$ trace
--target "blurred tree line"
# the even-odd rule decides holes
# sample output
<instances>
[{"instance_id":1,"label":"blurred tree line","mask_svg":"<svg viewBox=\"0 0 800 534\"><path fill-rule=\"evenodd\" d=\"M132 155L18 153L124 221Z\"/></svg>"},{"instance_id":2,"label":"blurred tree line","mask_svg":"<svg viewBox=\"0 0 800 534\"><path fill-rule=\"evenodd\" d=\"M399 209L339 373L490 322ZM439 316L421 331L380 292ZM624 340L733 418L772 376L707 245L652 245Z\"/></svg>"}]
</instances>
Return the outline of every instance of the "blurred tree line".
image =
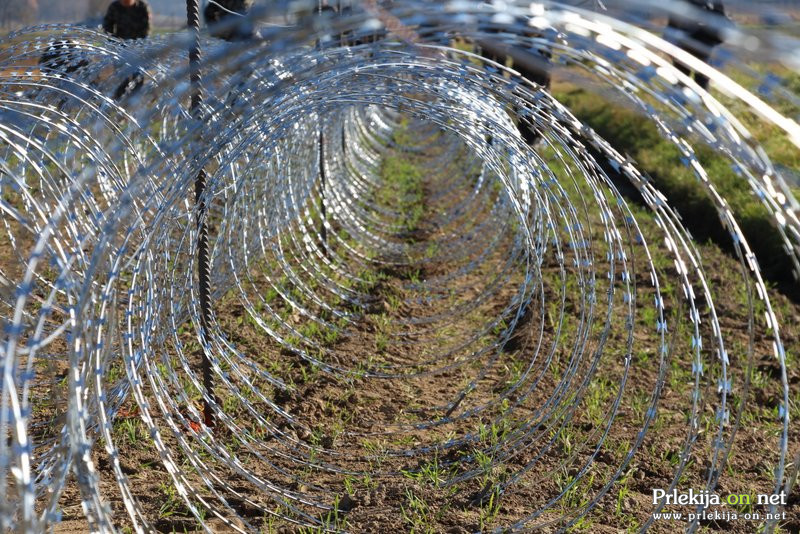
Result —
<instances>
[{"instance_id":1,"label":"blurred tree line","mask_svg":"<svg viewBox=\"0 0 800 534\"><path fill-rule=\"evenodd\" d=\"M39 14L39 2L36 0L0 0L0 25L4 28L11 28L36 22Z\"/></svg>"},{"instance_id":2,"label":"blurred tree line","mask_svg":"<svg viewBox=\"0 0 800 534\"><path fill-rule=\"evenodd\" d=\"M40 21L45 22L81 21L90 18L97 18L102 16L111 0L0 0L0 27L7 29L33 24Z\"/></svg>"},{"instance_id":3,"label":"blurred tree line","mask_svg":"<svg viewBox=\"0 0 800 534\"><path fill-rule=\"evenodd\" d=\"M6 31L37 23L74 22L91 22L93 26L97 26L112 0L0 0L0 29ZM154 15L154 22L158 27L177 29L185 25L185 2L181 0L148 0ZM206 0L200 0L203 5Z\"/></svg>"}]
</instances>

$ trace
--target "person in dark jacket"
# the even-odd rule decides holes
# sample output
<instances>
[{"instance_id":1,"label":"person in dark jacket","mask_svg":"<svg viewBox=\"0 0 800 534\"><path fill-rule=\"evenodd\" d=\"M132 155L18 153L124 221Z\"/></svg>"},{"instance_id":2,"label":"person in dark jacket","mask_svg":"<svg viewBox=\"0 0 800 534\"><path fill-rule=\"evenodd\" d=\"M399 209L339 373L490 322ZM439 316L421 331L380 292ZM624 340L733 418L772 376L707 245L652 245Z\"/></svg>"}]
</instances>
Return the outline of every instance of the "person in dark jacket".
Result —
<instances>
[{"instance_id":1,"label":"person in dark jacket","mask_svg":"<svg viewBox=\"0 0 800 534\"><path fill-rule=\"evenodd\" d=\"M255 31L249 19L244 16L248 13L253 4L253 0L209 0L204 9L204 18L212 36L231 42L240 41L246 41L255 37ZM235 19L240 19L235 24Z\"/></svg>"},{"instance_id":2,"label":"person in dark jacket","mask_svg":"<svg viewBox=\"0 0 800 534\"><path fill-rule=\"evenodd\" d=\"M120 39L135 39L146 38L149 36L151 27L151 14L149 6L145 0L114 0L109 6L103 20L103 29L108 33Z\"/></svg>"},{"instance_id":3,"label":"person in dark jacket","mask_svg":"<svg viewBox=\"0 0 800 534\"><path fill-rule=\"evenodd\" d=\"M151 12L146 0L114 0L109 6L103 20L103 29L108 33L123 40L142 39L149 37L151 26ZM113 99L118 100L137 91L144 83L144 75L140 72L136 72L125 79L116 90Z\"/></svg>"},{"instance_id":4,"label":"person in dark jacket","mask_svg":"<svg viewBox=\"0 0 800 534\"><path fill-rule=\"evenodd\" d=\"M702 61L707 62L714 47L723 42L722 34L724 25L728 22L722 0L684 0L687 6L706 11L708 16L703 17L672 14L669 18L665 35L666 39L673 42L686 51ZM705 75L695 72L694 77L696 83L702 88L707 90L709 81ZM675 67L689 76L693 75L690 69L681 62L673 61Z\"/></svg>"}]
</instances>

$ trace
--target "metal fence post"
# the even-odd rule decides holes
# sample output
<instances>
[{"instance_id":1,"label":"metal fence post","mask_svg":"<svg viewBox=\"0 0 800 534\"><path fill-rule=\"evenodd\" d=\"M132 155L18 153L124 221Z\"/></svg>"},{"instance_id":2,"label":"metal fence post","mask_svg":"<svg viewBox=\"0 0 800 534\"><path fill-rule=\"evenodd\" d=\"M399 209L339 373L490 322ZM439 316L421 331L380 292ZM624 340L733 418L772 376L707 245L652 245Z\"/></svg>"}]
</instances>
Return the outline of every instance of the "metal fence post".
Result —
<instances>
[{"instance_id":1,"label":"metal fence post","mask_svg":"<svg viewBox=\"0 0 800 534\"><path fill-rule=\"evenodd\" d=\"M196 220L198 235L197 251L200 306L201 311L202 369L203 383L206 395L203 402L204 422L206 426L213 427L213 418L209 399L214 398L211 366L207 351L210 344L209 327L211 320L210 281L210 265L207 214L207 204L204 196L207 179L205 169L201 168L198 172L195 182L195 203L197 210ZM200 64L201 55L200 36L199 0L187 0L187 17L188 27L193 36L189 52L191 95L190 109L193 117L197 120L201 119L202 92Z\"/></svg>"}]
</instances>

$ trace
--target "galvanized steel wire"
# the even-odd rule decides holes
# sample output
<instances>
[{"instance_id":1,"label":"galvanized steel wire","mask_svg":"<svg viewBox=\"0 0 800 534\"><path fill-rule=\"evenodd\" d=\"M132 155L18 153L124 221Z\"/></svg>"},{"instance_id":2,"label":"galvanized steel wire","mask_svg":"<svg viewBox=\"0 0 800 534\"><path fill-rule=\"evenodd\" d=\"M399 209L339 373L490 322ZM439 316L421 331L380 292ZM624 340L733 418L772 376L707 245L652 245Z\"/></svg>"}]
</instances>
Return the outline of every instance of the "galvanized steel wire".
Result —
<instances>
[{"instance_id":1,"label":"galvanized steel wire","mask_svg":"<svg viewBox=\"0 0 800 534\"><path fill-rule=\"evenodd\" d=\"M470 49L453 48L452 42L502 41L623 100L646 116L676 148L711 200L739 259L749 307L740 328L769 334L780 370L773 491L788 490L789 387L781 328L753 252L695 147L705 144L727 159L768 210L785 244L787 265L799 270L800 222L790 183L730 108L747 109L752 121L769 124L800 149L800 126L784 110L798 102L776 74L764 78L745 64L748 57L769 59L797 72L797 38L775 32L770 38L730 29L721 63L711 67L661 38L657 26L622 2L597 11L548 2L420 2L408 0L327 16L310 16L316 3L286 3L252 15L261 21L291 10L290 23L266 24L259 39L233 43L204 39L202 121L189 114L188 39L168 36L129 44L74 26L40 26L7 35L0 62L0 174L3 262L0 274L3 373L0 454L0 522L4 531L41 532L60 521L59 501L69 484L77 485L90 529L115 532L124 523L143 530L156 528L122 463L111 428L124 403L134 399L154 458L203 529L211 516L241 533L260 529L262 517L279 516L299 525L318 526L342 490L329 480L352 476L401 477L399 469L382 467L378 451L348 452L332 443L313 444L314 413L288 413L277 399L297 389L267 357L244 352L216 313L202 336L196 278L197 232L192 183L206 169L213 301L232 294L246 317L275 346L300 357L334 384L407 383L423 389L458 372L469 376L465 383L441 391L435 404L390 414L366 407L337 438L341 444L392 438L382 456L458 464L444 486L475 478L486 470L481 454L507 470L497 494L569 471L573 481L504 527L514 529L573 526L603 498L641 448L657 414L673 358L691 362L693 380L685 442L671 478L675 485L698 453L706 463L704 487L712 491L725 467L740 422L729 398L733 375L740 381L753 365L754 344L733 355L715 305L715 292L697 249L677 213L655 183L541 87ZM652 391L623 457L573 510L555 506L590 471L618 417L637 349L655 355ZM403 208L380 202L381 163L392 149L421 154L430 175L424 193L435 210L417 225L427 241L408 238ZM364 318L380 306L363 272L427 273L408 277L397 307L410 310L384 342L397 356L375 365L347 344L363 335ZM591 383L602 376L615 384L598 426L570 451L557 452L558 434L583 412ZM531 331L518 351L526 363L508 388L496 381L518 324ZM608 176L609 165L634 188L661 233L649 242L640 228L641 213ZM212 362L214 429L206 426L196 399L206 391L198 365L201 352ZM724 104L671 65L673 57L706 74L727 97ZM714 409L714 447L697 451L702 410ZM478 430L510 417L519 424L488 446ZM109 96L130 76L143 76L143 85L116 101ZM519 135L517 119L528 123L542 138L532 149ZM36 64L56 38L64 64ZM643 348L636 319L645 309L654 318ZM128 518L113 515L107 499L110 491L120 493ZM690 339L691 354L674 353L676 333ZM310 323L338 342L325 344L308 334ZM317 485L299 481L302 470L326 474ZM404 148L394 133L403 127L415 137ZM469 330L455 328L465 316L480 317ZM610 339L618 339L625 351L603 351ZM669 258L670 273L656 265L655 256ZM558 369L559 381L549 383L545 370ZM665 300L665 283L680 289ZM109 459L104 470L97 467L98 453ZM681 9L653 1L651 9ZM182 334L194 331L194 349Z\"/></svg>"}]
</instances>

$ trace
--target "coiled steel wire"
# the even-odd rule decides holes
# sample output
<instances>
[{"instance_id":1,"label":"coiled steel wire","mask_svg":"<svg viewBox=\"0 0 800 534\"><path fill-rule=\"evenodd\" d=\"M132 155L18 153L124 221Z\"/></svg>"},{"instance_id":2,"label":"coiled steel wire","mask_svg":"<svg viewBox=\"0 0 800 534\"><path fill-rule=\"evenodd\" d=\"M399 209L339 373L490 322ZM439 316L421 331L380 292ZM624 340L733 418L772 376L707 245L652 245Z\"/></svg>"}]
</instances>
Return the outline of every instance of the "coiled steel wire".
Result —
<instances>
[{"instance_id":1,"label":"coiled steel wire","mask_svg":"<svg viewBox=\"0 0 800 534\"><path fill-rule=\"evenodd\" d=\"M780 371L771 379L778 430L765 452L767 493L788 492L796 475L790 455L790 392L782 330L755 256L701 151L709 148L729 165L765 207L785 245L787 269L799 269L800 225L791 179L749 130L762 125L799 149L800 127L790 115L798 100L782 76L754 71L751 58L781 66L787 78L797 73L796 38L778 31L756 34L730 27L716 65L706 64L659 36L664 15L683 7L663 2L605 3L600 10L548 2L409 1L356 5L348 13L313 15L315 3L280 2L251 16L265 25L259 38L233 44L205 38L201 120L188 113L188 41L182 34L128 44L76 26L41 26L12 33L3 40L0 68L1 309L3 370L0 457L0 525L5 530L40 531L57 525L67 504L77 501L91 530L158 529L170 510L148 508L154 486L147 472L185 508L185 525L250 532L282 523L348 531L337 519L354 479L379 491L377 482L426 477L438 488L473 489L472 503L524 501L524 508L500 509L482 529L566 528L583 522L627 478L632 462L652 454L645 442L669 428L682 429L666 490L686 486L715 491L746 418L752 370L766 342ZM653 123L714 205L740 268L741 287L719 287L681 218L658 185L542 87L511 67L481 57L479 43L499 43L544 63L551 73L622 102ZM200 168L206 169L214 311L207 338L201 335L195 264L197 241L192 183ZM717 92L711 94L673 66L673 57L708 76ZM659 413L659 402L682 395L686 420ZM212 364L215 396L207 396L198 365L204 352ZM131 75L143 76L144 84L116 101L109 96ZM721 292L736 293L745 303L736 313L717 307ZM520 122L541 138L531 148L520 135ZM213 409L215 426L203 424L202 401ZM39 63L56 42L60 62ZM687 376L690 389L677 391L675 376ZM741 330L749 342L730 341Z\"/></svg>"}]
</instances>

